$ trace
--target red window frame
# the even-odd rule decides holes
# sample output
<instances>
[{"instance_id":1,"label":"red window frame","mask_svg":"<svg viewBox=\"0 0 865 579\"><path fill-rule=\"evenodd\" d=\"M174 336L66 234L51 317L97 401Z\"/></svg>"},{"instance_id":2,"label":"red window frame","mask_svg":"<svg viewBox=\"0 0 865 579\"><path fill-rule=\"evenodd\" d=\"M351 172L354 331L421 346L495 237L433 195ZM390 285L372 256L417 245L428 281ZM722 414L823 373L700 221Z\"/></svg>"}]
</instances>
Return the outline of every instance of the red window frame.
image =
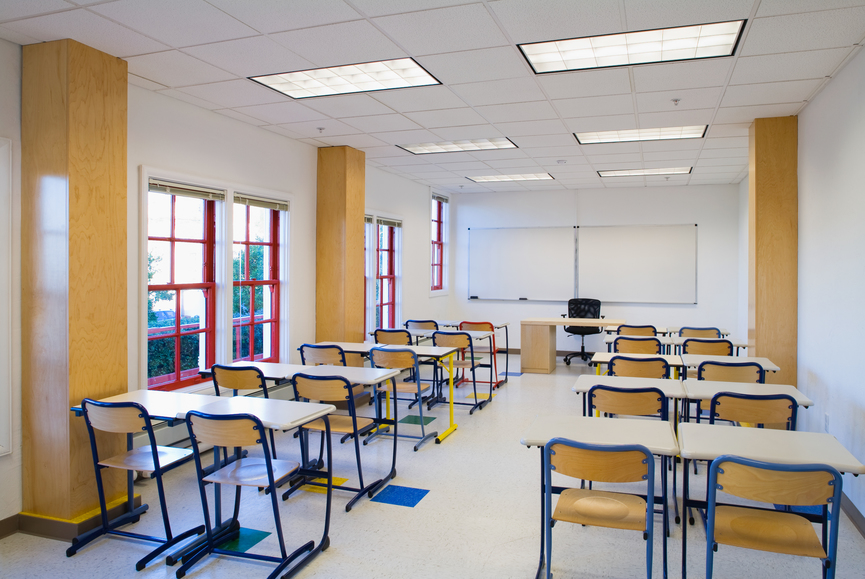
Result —
<instances>
[{"instance_id":1,"label":"red window frame","mask_svg":"<svg viewBox=\"0 0 865 579\"><path fill-rule=\"evenodd\" d=\"M244 270L241 274L241 280L233 279L233 288L250 287L249 293L254 301L256 287L260 287L271 293L271 304L270 317L255 314L253 306L250 310L252 315L242 316L235 318L233 313L233 340L232 355L233 361L249 360L253 357L254 361L279 362L279 301L280 295L279 272L279 211L270 209L270 239L265 241L250 241L250 206L234 204L245 208L245 240L233 240L234 246L243 245L244 253ZM267 279L257 280L250 279L250 248L261 245L270 255L270 265ZM255 353L255 326L270 323L270 352ZM250 354L244 356L241 351L243 327L248 328L248 342Z\"/></svg>"},{"instance_id":2,"label":"red window frame","mask_svg":"<svg viewBox=\"0 0 865 579\"><path fill-rule=\"evenodd\" d=\"M376 238L376 292L375 315L377 327L386 329L395 328L395 304L396 288L395 256L396 252L395 243L395 227L390 225L378 224L378 234ZM389 306L387 320L385 320L384 309ZM383 248L381 242L384 235L387 247ZM382 264L386 266L387 272L382 271ZM385 286L389 288L387 292L381 291Z\"/></svg>"},{"instance_id":3,"label":"red window frame","mask_svg":"<svg viewBox=\"0 0 865 579\"><path fill-rule=\"evenodd\" d=\"M443 210L444 202L433 198L432 203L432 225L431 230L432 234L431 245L431 290L443 290L443 250L444 246L443 239Z\"/></svg>"},{"instance_id":4,"label":"red window frame","mask_svg":"<svg viewBox=\"0 0 865 579\"><path fill-rule=\"evenodd\" d=\"M158 376L148 377L148 388L154 390L173 390L205 381L199 374L199 367L182 370L181 348L182 337L200 334L205 341L205 367L211 367L215 360L215 287L214 264L215 228L215 202L211 200L204 201L204 226L203 239L176 238L176 195L170 195L171 209L169 237L148 236L148 241L170 242L169 284L148 284L148 292L164 291L175 292L175 320L172 332L166 333L167 327L148 328L148 342L174 338L174 372ZM203 247L203 283L175 283L175 249L177 243L200 243ZM204 327L199 326L194 329L181 325L181 293L188 290L201 290L205 297L205 320Z\"/></svg>"}]
</instances>

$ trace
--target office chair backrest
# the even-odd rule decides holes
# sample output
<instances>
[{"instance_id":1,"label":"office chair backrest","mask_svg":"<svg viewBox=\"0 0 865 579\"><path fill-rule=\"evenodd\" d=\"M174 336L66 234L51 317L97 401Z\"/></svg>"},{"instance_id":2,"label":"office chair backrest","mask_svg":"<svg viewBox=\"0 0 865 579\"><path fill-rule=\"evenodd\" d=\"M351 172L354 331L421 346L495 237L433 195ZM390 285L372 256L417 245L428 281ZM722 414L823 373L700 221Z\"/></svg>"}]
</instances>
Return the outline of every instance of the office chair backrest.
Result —
<instances>
[{"instance_id":1,"label":"office chair backrest","mask_svg":"<svg viewBox=\"0 0 865 579\"><path fill-rule=\"evenodd\" d=\"M742 423L765 424L785 424L788 430L795 430L798 405L791 396L784 394L762 395L750 395L727 392L718 392L712 399L710 409L710 423L714 423L716 419Z\"/></svg>"},{"instance_id":2,"label":"office chair backrest","mask_svg":"<svg viewBox=\"0 0 865 579\"><path fill-rule=\"evenodd\" d=\"M710 355L733 356L733 345L731 341L720 339L694 339L690 338L683 341L682 352L684 354Z\"/></svg>"},{"instance_id":3,"label":"office chair backrest","mask_svg":"<svg viewBox=\"0 0 865 579\"><path fill-rule=\"evenodd\" d=\"M346 366L345 354L342 348L337 345L322 345L304 344L299 348L303 365L323 365Z\"/></svg>"},{"instance_id":4,"label":"office chair backrest","mask_svg":"<svg viewBox=\"0 0 865 579\"><path fill-rule=\"evenodd\" d=\"M667 410L666 398L661 390L654 388L645 388L635 389L617 388L604 385L595 385L588 392L590 410L596 409L606 413L631 416L660 416L663 420L667 420Z\"/></svg>"},{"instance_id":5,"label":"office chair backrest","mask_svg":"<svg viewBox=\"0 0 865 579\"><path fill-rule=\"evenodd\" d=\"M411 334L407 330L401 329L376 329L374 333L374 338L376 343L407 346L412 344Z\"/></svg>"},{"instance_id":6,"label":"office chair backrest","mask_svg":"<svg viewBox=\"0 0 865 579\"><path fill-rule=\"evenodd\" d=\"M619 337L614 340L614 352L619 353L625 353L654 354L658 355L661 354L661 343L657 338L643 337Z\"/></svg>"},{"instance_id":7,"label":"office chair backrest","mask_svg":"<svg viewBox=\"0 0 865 579\"><path fill-rule=\"evenodd\" d=\"M247 367L231 366L213 365L211 369L213 384L218 397L220 394L220 388L233 390L236 396L238 390L249 390L262 389L265 398L268 398L268 392L264 376L258 368L251 366Z\"/></svg>"},{"instance_id":8,"label":"office chair backrest","mask_svg":"<svg viewBox=\"0 0 865 579\"><path fill-rule=\"evenodd\" d=\"M617 331L618 335L643 336L657 336L657 331L654 325L619 325Z\"/></svg>"},{"instance_id":9,"label":"office chair backrest","mask_svg":"<svg viewBox=\"0 0 865 579\"><path fill-rule=\"evenodd\" d=\"M710 338L720 339L722 337L720 329L715 327L683 327L679 329L679 334L681 337Z\"/></svg>"},{"instance_id":10,"label":"office chair backrest","mask_svg":"<svg viewBox=\"0 0 865 579\"><path fill-rule=\"evenodd\" d=\"M698 368L698 380L705 380L750 383L765 383L765 373L762 367L755 362L719 362L707 361L700 364Z\"/></svg>"},{"instance_id":11,"label":"office chair backrest","mask_svg":"<svg viewBox=\"0 0 865 579\"><path fill-rule=\"evenodd\" d=\"M405 329L423 329L438 330L438 323L434 320L409 320L405 322Z\"/></svg>"},{"instance_id":12,"label":"office chair backrest","mask_svg":"<svg viewBox=\"0 0 865 579\"><path fill-rule=\"evenodd\" d=\"M554 442L550 447L551 453L550 463L554 468L555 472L576 478L599 482L619 483L634 482L646 480L649 470L649 461L654 465L654 460L648 450L644 452L633 447L627 450L621 450L615 446L604 447L577 443L573 441L565 441L558 443Z\"/></svg>"},{"instance_id":13,"label":"office chair backrest","mask_svg":"<svg viewBox=\"0 0 865 579\"><path fill-rule=\"evenodd\" d=\"M631 358L620 356L613 356L608 365L610 376L621 376L651 378L669 378L669 373L670 367L666 360L662 358Z\"/></svg>"},{"instance_id":14,"label":"office chair backrest","mask_svg":"<svg viewBox=\"0 0 865 579\"><path fill-rule=\"evenodd\" d=\"M568 300L568 318L578 318L597 319L601 318L601 304L600 300L589 298L573 298ZM565 326L564 331L571 334L586 335L598 334L602 332L603 328L599 326L592 327L584 326Z\"/></svg>"}]
</instances>

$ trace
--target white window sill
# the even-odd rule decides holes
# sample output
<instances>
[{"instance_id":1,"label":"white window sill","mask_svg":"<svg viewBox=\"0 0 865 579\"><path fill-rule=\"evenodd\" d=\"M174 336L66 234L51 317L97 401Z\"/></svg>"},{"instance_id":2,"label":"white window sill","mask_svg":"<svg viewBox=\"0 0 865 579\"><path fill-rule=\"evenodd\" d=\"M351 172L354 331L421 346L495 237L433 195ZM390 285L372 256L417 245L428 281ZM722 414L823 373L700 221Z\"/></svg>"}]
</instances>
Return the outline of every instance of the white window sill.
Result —
<instances>
[{"instance_id":1,"label":"white window sill","mask_svg":"<svg viewBox=\"0 0 865 579\"><path fill-rule=\"evenodd\" d=\"M439 297L448 296L449 294L449 290L447 289L443 289L441 290L431 290L430 293L430 297Z\"/></svg>"}]
</instances>

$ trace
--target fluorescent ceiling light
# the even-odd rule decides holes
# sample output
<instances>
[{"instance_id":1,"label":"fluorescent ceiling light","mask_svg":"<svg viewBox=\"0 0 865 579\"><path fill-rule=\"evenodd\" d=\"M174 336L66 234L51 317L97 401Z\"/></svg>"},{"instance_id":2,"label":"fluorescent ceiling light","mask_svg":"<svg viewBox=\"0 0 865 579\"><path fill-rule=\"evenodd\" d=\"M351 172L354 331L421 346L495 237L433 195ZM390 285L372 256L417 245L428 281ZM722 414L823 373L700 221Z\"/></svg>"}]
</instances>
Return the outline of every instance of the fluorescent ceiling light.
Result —
<instances>
[{"instance_id":1,"label":"fluorescent ceiling light","mask_svg":"<svg viewBox=\"0 0 865 579\"><path fill-rule=\"evenodd\" d=\"M673 127L611 131L603 131L575 133L575 137L581 145L591 144L663 140L686 139L702 138L705 134L708 125Z\"/></svg>"},{"instance_id":2,"label":"fluorescent ceiling light","mask_svg":"<svg viewBox=\"0 0 865 579\"><path fill-rule=\"evenodd\" d=\"M406 145L397 145L397 146L414 154L423 154L488 150L517 148L515 144L507 138L480 139L452 141L448 141L433 143L425 143Z\"/></svg>"},{"instance_id":3,"label":"fluorescent ceiling light","mask_svg":"<svg viewBox=\"0 0 865 579\"><path fill-rule=\"evenodd\" d=\"M728 56L732 55L738 42L745 20L606 35L518 45L537 74L543 73L651 63Z\"/></svg>"},{"instance_id":4,"label":"fluorescent ceiling light","mask_svg":"<svg viewBox=\"0 0 865 579\"><path fill-rule=\"evenodd\" d=\"M528 174L506 175L476 176L466 178L478 183L487 182L523 181L544 180L553 180L553 177L547 173L542 173L538 174Z\"/></svg>"},{"instance_id":5,"label":"fluorescent ceiling light","mask_svg":"<svg viewBox=\"0 0 865 579\"><path fill-rule=\"evenodd\" d=\"M295 99L341 94L358 93L418 86L436 85L440 83L411 58L399 59L276 74L248 78Z\"/></svg>"},{"instance_id":6,"label":"fluorescent ceiling light","mask_svg":"<svg viewBox=\"0 0 865 579\"><path fill-rule=\"evenodd\" d=\"M637 169L627 170L616 170L598 171L599 177L613 177L636 176L674 175L690 174L692 167L678 167L676 168Z\"/></svg>"}]
</instances>

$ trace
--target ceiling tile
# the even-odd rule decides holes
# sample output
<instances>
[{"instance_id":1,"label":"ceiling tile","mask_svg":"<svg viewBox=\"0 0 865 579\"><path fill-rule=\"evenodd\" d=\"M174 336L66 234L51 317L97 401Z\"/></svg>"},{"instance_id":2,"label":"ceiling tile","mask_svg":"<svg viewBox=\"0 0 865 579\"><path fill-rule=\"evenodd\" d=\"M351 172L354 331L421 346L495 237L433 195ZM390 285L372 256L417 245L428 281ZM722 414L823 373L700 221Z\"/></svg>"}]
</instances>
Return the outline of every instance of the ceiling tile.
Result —
<instances>
[{"instance_id":1,"label":"ceiling tile","mask_svg":"<svg viewBox=\"0 0 865 579\"><path fill-rule=\"evenodd\" d=\"M262 128L293 139L298 140L302 140L306 138L304 136L296 132L286 128L284 125L263 125Z\"/></svg>"},{"instance_id":2,"label":"ceiling tile","mask_svg":"<svg viewBox=\"0 0 865 579\"><path fill-rule=\"evenodd\" d=\"M260 32L271 33L359 19L359 14L342 0L293 0L289 2L282 0L257 0L250 2L239 2L235 0L208 0L208 2Z\"/></svg>"},{"instance_id":3,"label":"ceiling tile","mask_svg":"<svg viewBox=\"0 0 865 579\"><path fill-rule=\"evenodd\" d=\"M459 109L449 109L433 111L426 111L407 113L404 115L427 129L433 129L439 127L444 127L468 125L477 125L485 121L478 113L469 108L463 108Z\"/></svg>"},{"instance_id":4,"label":"ceiling tile","mask_svg":"<svg viewBox=\"0 0 865 579\"><path fill-rule=\"evenodd\" d=\"M499 150L476 151L471 153L473 158L486 162L507 159L529 159L528 155L519 149L505 149Z\"/></svg>"},{"instance_id":5,"label":"ceiling tile","mask_svg":"<svg viewBox=\"0 0 865 579\"><path fill-rule=\"evenodd\" d=\"M286 101L288 97L248 80L244 79L186 87L180 90L184 93L218 104L220 108L230 108Z\"/></svg>"},{"instance_id":6,"label":"ceiling tile","mask_svg":"<svg viewBox=\"0 0 865 579\"><path fill-rule=\"evenodd\" d=\"M166 89L162 90L157 90L156 92L197 106L208 110L212 110L224 108L216 103L200 98L193 95L190 95L176 89Z\"/></svg>"},{"instance_id":7,"label":"ceiling tile","mask_svg":"<svg viewBox=\"0 0 865 579\"><path fill-rule=\"evenodd\" d=\"M677 110L665 112L661 112L639 113L638 118L639 118L640 128L649 128L711 124L714 113L714 109L700 109L698 110Z\"/></svg>"},{"instance_id":8,"label":"ceiling tile","mask_svg":"<svg viewBox=\"0 0 865 579\"><path fill-rule=\"evenodd\" d=\"M280 33L269 35L272 39L313 63L318 67L327 67L401 58L408 56L405 52L366 20L354 21Z\"/></svg>"},{"instance_id":9,"label":"ceiling tile","mask_svg":"<svg viewBox=\"0 0 865 579\"><path fill-rule=\"evenodd\" d=\"M325 135L330 136L335 136L355 134L359 133L359 130L337 120L331 119L321 119L317 120L279 125L305 138L318 138ZM323 127L324 131L318 129Z\"/></svg>"},{"instance_id":10,"label":"ceiling tile","mask_svg":"<svg viewBox=\"0 0 865 579\"><path fill-rule=\"evenodd\" d=\"M515 47L508 46L449 53L419 57L418 62L431 74L443 83L450 84L469 83L530 76L532 74L525 60Z\"/></svg>"},{"instance_id":11,"label":"ceiling tile","mask_svg":"<svg viewBox=\"0 0 865 579\"><path fill-rule=\"evenodd\" d=\"M698 150L703 147L703 139L683 139L679 140L655 141L641 143L641 148L644 153L666 151L687 151Z\"/></svg>"},{"instance_id":12,"label":"ceiling tile","mask_svg":"<svg viewBox=\"0 0 865 579\"><path fill-rule=\"evenodd\" d=\"M2 26L8 30L44 41L50 41L69 38L117 57L128 57L134 55L165 50L170 47L84 9L69 11L7 23Z\"/></svg>"},{"instance_id":13,"label":"ceiling tile","mask_svg":"<svg viewBox=\"0 0 865 579\"><path fill-rule=\"evenodd\" d=\"M715 117L715 121L719 123L750 123L756 118L776 117L794 115L804 103L792 103L790 104L781 104L739 107L723 108L719 109Z\"/></svg>"},{"instance_id":14,"label":"ceiling tile","mask_svg":"<svg viewBox=\"0 0 865 579\"><path fill-rule=\"evenodd\" d=\"M505 136L497 128L490 124L483 124L479 125L470 125L455 127L441 127L430 131L437 136L436 142L441 141L449 141L498 137Z\"/></svg>"},{"instance_id":15,"label":"ceiling tile","mask_svg":"<svg viewBox=\"0 0 865 579\"><path fill-rule=\"evenodd\" d=\"M184 52L213 65L229 71L239 76L245 77L279 73L314 68L312 63L300 57L267 37L258 36L254 37L209 44L186 48Z\"/></svg>"},{"instance_id":16,"label":"ceiling tile","mask_svg":"<svg viewBox=\"0 0 865 579\"><path fill-rule=\"evenodd\" d=\"M743 147L747 149L749 145L749 141L747 136L737 136L739 137L709 138L705 139L705 144L704 149L729 148Z\"/></svg>"},{"instance_id":17,"label":"ceiling tile","mask_svg":"<svg viewBox=\"0 0 865 579\"><path fill-rule=\"evenodd\" d=\"M477 169L488 169L493 166L480 161L468 161L466 162L444 163L437 164L444 170L455 171Z\"/></svg>"},{"instance_id":18,"label":"ceiling tile","mask_svg":"<svg viewBox=\"0 0 865 579\"><path fill-rule=\"evenodd\" d=\"M711 149L704 148L700 154L700 159L731 157L747 158L749 154L748 146L744 147L733 148Z\"/></svg>"},{"instance_id":19,"label":"ceiling tile","mask_svg":"<svg viewBox=\"0 0 865 579\"><path fill-rule=\"evenodd\" d=\"M402 149L392 146L382 146L384 147L365 148L366 158L373 158L385 165L398 164L402 163L405 164L414 163L414 155Z\"/></svg>"},{"instance_id":20,"label":"ceiling tile","mask_svg":"<svg viewBox=\"0 0 865 579\"><path fill-rule=\"evenodd\" d=\"M849 7L865 5L865 0L821 0L817 1L811 0L762 0L756 16L759 17L781 15Z\"/></svg>"},{"instance_id":21,"label":"ceiling tile","mask_svg":"<svg viewBox=\"0 0 865 579\"><path fill-rule=\"evenodd\" d=\"M369 135L363 134L356 135L351 135L328 137L318 137L315 139L324 142L331 146L347 146L359 149L366 147L379 147L387 144Z\"/></svg>"},{"instance_id":22,"label":"ceiling tile","mask_svg":"<svg viewBox=\"0 0 865 579\"><path fill-rule=\"evenodd\" d=\"M0 39L6 40L13 43L21 45L35 44L42 41L38 38L33 37L9 29L4 26L0 25Z\"/></svg>"},{"instance_id":23,"label":"ceiling tile","mask_svg":"<svg viewBox=\"0 0 865 579\"><path fill-rule=\"evenodd\" d=\"M685 185L689 182L690 176L688 175L668 175L664 176L646 176L645 178L647 187L657 187L679 185Z\"/></svg>"},{"instance_id":24,"label":"ceiling tile","mask_svg":"<svg viewBox=\"0 0 865 579\"><path fill-rule=\"evenodd\" d=\"M135 75L130 73L128 76L128 80L131 85L139 86L139 87L154 91L167 88L163 85Z\"/></svg>"},{"instance_id":25,"label":"ceiling tile","mask_svg":"<svg viewBox=\"0 0 865 579\"><path fill-rule=\"evenodd\" d=\"M683 2L679 0L624 0L624 8L628 30L633 31L727 21L749 18L753 4L753 0L730 0L706 2Z\"/></svg>"},{"instance_id":26,"label":"ceiling tile","mask_svg":"<svg viewBox=\"0 0 865 579\"><path fill-rule=\"evenodd\" d=\"M721 104L725 107L775 104L781 103L802 102L812 95L817 88L823 83L823 79L815 79L811 80L804 80L732 86L728 86Z\"/></svg>"},{"instance_id":27,"label":"ceiling tile","mask_svg":"<svg viewBox=\"0 0 865 579\"><path fill-rule=\"evenodd\" d=\"M284 102L282 103L267 104L236 108L237 112L249 115L264 121L268 124L280 125L288 123L299 122L326 118L317 112L296 102Z\"/></svg>"},{"instance_id":28,"label":"ceiling tile","mask_svg":"<svg viewBox=\"0 0 865 579\"><path fill-rule=\"evenodd\" d=\"M378 139L390 144L397 145L405 145L434 142L438 142L441 140L433 133L429 131L421 129L415 130L406 130L382 132L377 132L371 133Z\"/></svg>"},{"instance_id":29,"label":"ceiling tile","mask_svg":"<svg viewBox=\"0 0 865 579\"><path fill-rule=\"evenodd\" d=\"M536 83L534 78L520 78L514 79L452 85L451 88L471 106L513 103L546 100L545 96Z\"/></svg>"},{"instance_id":30,"label":"ceiling tile","mask_svg":"<svg viewBox=\"0 0 865 579\"><path fill-rule=\"evenodd\" d=\"M367 116L393 113L394 111L368 94L349 94L303 99L304 105L332 117L344 118L348 117Z\"/></svg>"},{"instance_id":31,"label":"ceiling tile","mask_svg":"<svg viewBox=\"0 0 865 579\"><path fill-rule=\"evenodd\" d=\"M733 58L715 58L689 62L663 63L633 67L634 84L636 92L649 92L724 86Z\"/></svg>"},{"instance_id":32,"label":"ceiling tile","mask_svg":"<svg viewBox=\"0 0 865 579\"><path fill-rule=\"evenodd\" d=\"M696 160L692 158L687 158L683 159L650 160L643 161L643 168L650 169L677 167L689 167L693 168Z\"/></svg>"},{"instance_id":33,"label":"ceiling tile","mask_svg":"<svg viewBox=\"0 0 865 579\"><path fill-rule=\"evenodd\" d=\"M629 153L625 154L603 155L595 155L587 156L588 161L593 165L598 164L623 163L630 164L638 164L642 161L640 153Z\"/></svg>"},{"instance_id":34,"label":"ceiling tile","mask_svg":"<svg viewBox=\"0 0 865 579\"><path fill-rule=\"evenodd\" d=\"M726 137L748 137L751 121L743 122L727 124L714 124L710 126L706 136L707 138Z\"/></svg>"},{"instance_id":35,"label":"ceiling tile","mask_svg":"<svg viewBox=\"0 0 865 579\"><path fill-rule=\"evenodd\" d=\"M747 56L842 47L849 47L861 40L865 26L865 7L852 8L764 18L758 18L753 21L743 48L740 52L740 56Z\"/></svg>"},{"instance_id":36,"label":"ceiling tile","mask_svg":"<svg viewBox=\"0 0 865 579\"><path fill-rule=\"evenodd\" d=\"M639 142L626 142L624 143L613 143L597 144L581 145L580 147L584 155L603 155L629 153L638 153L641 151Z\"/></svg>"},{"instance_id":37,"label":"ceiling tile","mask_svg":"<svg viewBox=\"0 0 865 579\"><path fill-rule=\"evenodd\" d=\"M510 44L482 4L465 5L376 18L372 21L380 27L392 38L412 54L418 56L501 46Z\"/></svg>"},{"instance_id":38,"label":"ceiling tile","mask_svg":"<svg viewBox=\"0 0 865 579\"><path fill-rule=\"evenodd\" d=\"M481 106L474 109L492 123L512 121L526 121L555 119L559 117L547 100L534 102Z\"/></svg>"},{"instance_id":39,"label":"ceiling tile","mask_svg":"<svg viewBox=\"0 0 865 579\"><path fill-rule=\"evenodd\" d=\"M536 159L546 157L553 157L564 158L569 156L582 157L582 154L575 141L572 146L538 147L524 148L520 149L525 152L530 157Z\"/></svg>"},{"instance_id":40,"label":"ceiling tile","mask_svg":"<svg viewBox=\"0 0 865 579\"><path fill-rule=\"evenodd\" d=\"M615 95L599 97L589 97L553 100L553 104L562 116L568 118L607 116L627 114L633 114L634 110L633 97L628 93L627 95Z\"/></svg>"},{"instance_id":41,"label":"ceiling tile","mask_svg":"<svg viewBox=\"0 0 865 579\"><path fill-rule=\"evenodd\" d=\"M411 12L461 4L465 4L467 0L352 0L352 4L368 16L372 17Z\"/></svg>"},{"instance_id":42,"label":"ceiling tile","mask_svg":"<svg viewBox=\"0 0 865 579\"><path fill-rule=\"evenodd\" d=\"M512 141L519 147L552 147L569 146L574 143L574 139L573 135L569 133L563 134L546 135L532 136L527 136L515 137Z\"/></svg>"},{"instance_id":43,"label":"ceiling tile","mask_svg":"<svg viewBox=\"0 0 865 579\"><path fill-rule=\"evenodd\" d=\"M541 166L531 159L524 158L522 159L511 159L491 160L486 162L486 164L493 168L500 169L508 169L518 167L528 167L532 170L529 172L537 172Z\"/></svg>"},{"instance_id":44,"label":"ceiling tile","mask_svg":"<svg viewBox=\"0 0 865 579\"><path fill-rule=\"evenodd\" d=\"M370 97L401 113L428 110L433 110L465 107L466 103L445 86L437 85L435 86L415 87L403 90L386 90L369 93Z\"/></svg>"},{"instance_id":45,"label":"ceiling tile","mask_svg":"<svg viewBox=\"0 0 865 579\"><path fill-rule=\"evenodd\" d=\"M565 120L568 127L569 131L574 133L600 131L633 129L637 128L635 114L624 115L589 117L570 119Z\"/></svg>"},{"instance_id":46,"label":"ceiling tile","mask_svg":"<svg viewBox=\"0 0 865 579\"><path fill-rule=\"evenodd\" d=\"M423 155L424 160L427 162L436 164L444 162L471 162L479 160L467 152L451 152L449 153L435 153ZM415 158L418 156L409 154ZM417 163L416 159L413 163Z\"/></svg>"},{"instance_id":47,"label":"ceiling tile","mask_svg":"<svg viewBox=\"0 0 865 579\"><path fill-rule=\"evenodd\" d=\"M267 124L266 122L231 109L221 109L214 111L220 114L252 125L261 126Z\"/></svg>"},{"instance_id":48,"label":"ceiling tile","mask_svg":"<svg viewBox=\"0 0 865 579\"><path fill-rule=\"evenodd\" d=\"M115 2L93 6L89 9L141 33L173 47L184 47L256 35L256 31L203 0L185 0L181 3L174 0L149 0L145 3L138 0L119 0Z\"/></svg>"},{"instance_id":49,"label":"ceiling tile","mask_svg":"<svg viewBox=\"0 0 865 579\"><path fill-rule=\"evenodd\" d=\"M722 87L710 88L683 90L678 90L636 94L638 112L642 113L649 112L673 112L682 110L705 109L715 108L718 104L722 91ZM679 99L679 103L674 103L674 99Z\"/></svg>"},{"instance_id":50,"label":"ceiling tile","mask_svg":"<svg viewBox=\"0 0 865 579\"><path fill-rule=\"evenodd\" d=\"M642 154L643 159L648 162L651 161L660 161L687 160L689 163L693 163L696 159L699 152L695 150L693 151L677 151L655 152L646 152Z\"/></svg>"},{"instance_id":51,"label":"ceiling tile","mask_svg":"<svg viewBox=\"0 0 865 579\"><path fill-rule=\"evenodd\" d=\"M583 2L571 0L546 0L540 10L537 3L520 0L498 0L487 2L514 43L523 43L572 38L601 34L608 34L623 31L618 0L595 0L591 2Z\"/></svg>"},{"instance_id":52,"label":"ceiling tile","mask_svg":"<svg viewBox=\"0 0 865 579\"><path fill-rule=\"evenodd\" d=\"M737 61L730 83L732 85L782 81L801 79L823 78L832 74L841 62L854 49L847 47L842 48L747 57L740 57Z\"/></svg>"},{"instance_id":53,"label":"ceiling tile","mask_svg":"<svg viewBox=\"0 0 865 579\"><path fill-rule=\"evenodd\" d=\"M713 167L724 166L728 167L732 166L739 167L747 166L748 162L747 159L743 162L741 158L731 158L699 158L696 163L695 167Z\"/></svg>"},{"instance_id":54,"label":"ceiling tile","mask_svg":"<svg viewBox=\"0 0 865 579\"><path fill-rule=\"evenodd\" d=\"M0 22L15 19L24 18L49 12L74 8L74 5L63 0L31 0L26 2L20 1L9 1L0 3Z\"/></svg>"},{"instance_id":55,"label":"ceiling tile","mask_svg":"<svg viewBox=\"0 0 865 579\"><path fill-rule=\"evenodd\" d=\"M537 75L537 82L551 99L573 98L631 93L631 85L627 67L608 69L590 70Z\"/></svg>"},{"instance_id":56,"label":"ceiling tile","mask_svg":"<svg viewBox=\"0 0 865 579\"><path fill-rule=\"evenodd\" d=\"M377 132L398 131L416 129L421 128L416 124L405 116L398 114L381 115L356 117L344 119L345 123L367 133Z\"/></svg>"},{"instance_id":57,"label":"ceiling tile","mask_svg":"<svg viewBox=\"0 0 865 579\"><path fill-rule=\"evenodd\" d=\"M237 78L232 74L207 64L176 50L126 58L130 72L139 76L170 87L188 86L223 81Z\"/></svg>"},{"instance_id":58,"label":"ceiling tile","mask_svg":"<svg viewBox=\"0 0 865 579\"><path fill-rule=\"evenodd\" d=\"M496 126L506 137L512 137L542 135L557 134L567 132L563 123L558 120L547 120L543 121L534 121L508 122L498 123Z\"/></svg>"}]
</instances>

